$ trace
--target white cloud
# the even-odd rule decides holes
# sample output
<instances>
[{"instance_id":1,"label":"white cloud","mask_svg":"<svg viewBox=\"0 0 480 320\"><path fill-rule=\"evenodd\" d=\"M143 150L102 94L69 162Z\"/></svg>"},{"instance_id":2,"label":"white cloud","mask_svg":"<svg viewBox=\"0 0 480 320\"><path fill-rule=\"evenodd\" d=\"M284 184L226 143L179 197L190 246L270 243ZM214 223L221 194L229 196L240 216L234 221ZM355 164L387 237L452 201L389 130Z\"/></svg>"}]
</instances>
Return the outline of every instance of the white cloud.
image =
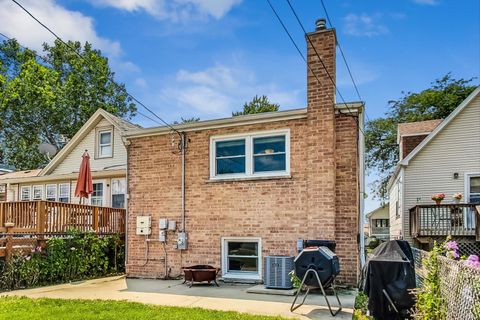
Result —
<instances>
[{"instance_id":1,"label":"white cloud","mask_svg":"<svg viewBox=\"0 0 480 320\"><path fill-rule=\"evenodd\" d=\"M134 80L134 84L139 87L142 88L148 88L148 86L147 81L143 78L139 77Z\"/></svg>"},{"instance_id":2,"label":"white cloud","mask_svg":"<svg viewBox=\"0 0 480 320\"><path fill-rule=\"evenodd\" d=\"M368 15L364 13L362 14L357 14L351 13L343 18L344 24L344 33L348 35L357 36L364 36L371 37L380 35L388 33L389 31L387 27L381 23L382 18L381 14Z\"/></svg>"},{"instance_id":3,"label":"white cloud","mask_svg":"<svg viewBox=\"0 0 480 320\"><path fill-rule=\"evenodd\" d=\"M174 82L168 87L161 91L161 99L185 117L192 116L199 116L203 119L208 118L230 116L232 111L236 111L241 110L245 102L249 101L256 95L267 95L271 102L279 103L282 108L301 107L299 98L300 90L282 90L276 83L259 83L254 72L244 67L228 67L224 65L217 65L200 71L190 71L182 69L176 73Z\"/></svg>"},{"instance_id":4,"label":"white cloud","mask_svg":"<svg viewBox=\"0 0 480 320\"><path fill-rule=\"evenodd\" d=\"M22 5L27 8L30 12L54 31L64 40L74 40L83 42L88 41L104 53L112 57L120 56L121 48L119 42L114 41L100 36L95 31L93 19L77 11L71 11L55 3L55 0L44 0L40 1L30 0L23 0ZM46 30L29 16L19 7L14 3L10 1L0 1L0 30L8 36L15 38L22 44L30 48L41 51L43 42L53 43L54 37Z\"/></svg>"},{"instance_id":5,"label":"white cloud","mask_svg":"<svg viewBox=\"0 0 480 320\"><path fill-rule=\"evenodd\" d=\"M184 22L191 19L205 19L211 17L217 19L221 18L232 9L235 5L239 4L242 0L160 0L88 0L95 5L113 7L117 9L124 10L130 12L136 12L143 11L161 20L167 20L175 22Z\"/></svg>"},{"instance_id":6,"label":"white cloud","mask_svg":"<svg viewBox=\"0 0 480 320\"><path fill-rule=\"evenodd\" d=\"M425 5L429 5L433 6L438 4L438 1L436 0L414 0L412 1L418 4Z\"/></svg>"}]
</instances>

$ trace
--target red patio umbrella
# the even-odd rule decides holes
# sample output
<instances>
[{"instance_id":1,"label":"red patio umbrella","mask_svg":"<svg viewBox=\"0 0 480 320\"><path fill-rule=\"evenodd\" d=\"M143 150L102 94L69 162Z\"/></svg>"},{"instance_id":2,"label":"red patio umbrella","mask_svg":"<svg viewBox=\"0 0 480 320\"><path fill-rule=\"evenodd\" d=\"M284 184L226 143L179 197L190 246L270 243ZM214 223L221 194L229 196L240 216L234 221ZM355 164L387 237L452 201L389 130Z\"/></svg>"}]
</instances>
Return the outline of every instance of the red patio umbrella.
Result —
<instances>
[{"instance_id":1,"label":"red patio umbrella","mask_svg":"<svg viewBox=\"0 0 480 320\"><path fill-rule=\"evenodd\" d=\"M93 191L93 186L90 165L90 157L87 150L85 150L84 154L83 154L76 186L75 195L76 197L80 197L80 204L82 199L83 198L88 198Z\"/></svg>"}]
</instances>

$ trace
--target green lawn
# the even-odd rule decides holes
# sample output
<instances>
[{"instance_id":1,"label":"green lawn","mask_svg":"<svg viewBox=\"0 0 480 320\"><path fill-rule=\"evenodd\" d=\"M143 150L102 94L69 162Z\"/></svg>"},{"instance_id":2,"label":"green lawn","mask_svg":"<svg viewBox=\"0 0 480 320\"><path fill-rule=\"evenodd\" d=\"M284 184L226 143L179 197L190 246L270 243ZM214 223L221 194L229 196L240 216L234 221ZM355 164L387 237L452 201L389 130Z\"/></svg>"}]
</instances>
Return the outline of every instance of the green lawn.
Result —
<instances>
[{"instance_id":1,"label":"green lawn","mask_svg":"<svg viewBox=\"0 0 480 320\"><path fill-rule=\"evenodd\" d=\"M191 319L195 320L226 319L264 320L284 319L280 317L259 316L232 312L214 311L205 309L195 308L168 307L149 305L138 303L122 301L94 300L86 300L40 299L33 299L22 297L0 297L0 319L13 319L18 320L29 319L39 319L43 320L52 319L71 319L75 320L92 319L111 319L118 320L122 319L147 320L161 319L164 320Z\"/></svg>"}]
</instances>

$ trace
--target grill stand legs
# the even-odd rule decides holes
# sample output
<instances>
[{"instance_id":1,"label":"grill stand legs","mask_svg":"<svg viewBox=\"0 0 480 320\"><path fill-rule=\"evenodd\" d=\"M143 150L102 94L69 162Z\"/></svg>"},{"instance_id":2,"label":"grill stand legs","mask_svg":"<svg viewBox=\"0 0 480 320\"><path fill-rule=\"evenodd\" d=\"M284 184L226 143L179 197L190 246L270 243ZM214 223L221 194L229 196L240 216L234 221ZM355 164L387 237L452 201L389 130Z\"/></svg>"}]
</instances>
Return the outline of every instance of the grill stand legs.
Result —
<instances>
[{"instance_id":1,"label":"grill stand legs","mask_svg":"<svg viewBox=\"0 0 480 320\"><path fill-rule=\"evenodd\" d=\"M336 298L338 302L339 308L334 312L332 309L324 289L319 277L317 271L313 269L308 269L303 278L300 286L297 292L293 301L290 309L291 311L292 312L298 308L303 305L309 293L310 289L308 286L307 289L301 302L297 305L295 305L297 299L301 293L301 290L307 277L311 272L314 273L318 283L326 302L330 312L332 316L336 316L342 309L342 306L334 287L333 282L332 285L332 289Z\"/></svg>"}]
</instances>

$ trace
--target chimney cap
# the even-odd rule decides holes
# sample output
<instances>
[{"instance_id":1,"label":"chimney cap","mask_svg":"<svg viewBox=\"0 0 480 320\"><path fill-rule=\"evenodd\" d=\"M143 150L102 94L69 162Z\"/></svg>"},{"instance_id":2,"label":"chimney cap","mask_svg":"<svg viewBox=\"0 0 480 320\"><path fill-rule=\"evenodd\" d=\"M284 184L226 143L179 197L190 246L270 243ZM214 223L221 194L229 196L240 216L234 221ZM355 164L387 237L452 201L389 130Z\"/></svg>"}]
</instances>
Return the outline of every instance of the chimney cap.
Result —
<instances>
[{"instance_id":1,"label":"chimney cap","mask_svg":"<svg viewBox=\"0 0 480 320\"><path fill-rule=\"evenodd\" d=\"M316 27L317 32L319 30L325 30L326 28L326 19L324 18L319 18L321 19L317 19L315 23Z\"/></svg>"}]
</instances>

